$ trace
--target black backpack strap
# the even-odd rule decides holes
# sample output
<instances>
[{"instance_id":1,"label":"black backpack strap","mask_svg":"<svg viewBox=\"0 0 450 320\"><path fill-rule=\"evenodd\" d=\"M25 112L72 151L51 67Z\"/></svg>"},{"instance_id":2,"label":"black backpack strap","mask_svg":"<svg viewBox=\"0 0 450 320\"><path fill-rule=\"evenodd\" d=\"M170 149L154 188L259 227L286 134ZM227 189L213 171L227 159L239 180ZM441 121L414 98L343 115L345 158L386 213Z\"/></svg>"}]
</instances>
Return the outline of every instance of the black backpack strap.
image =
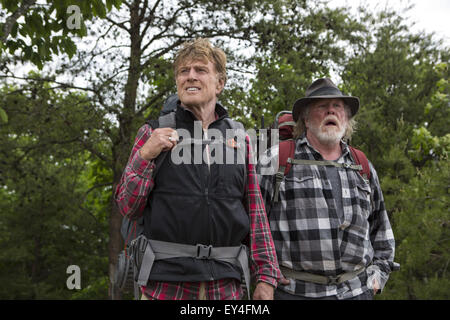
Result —
<instances>
[{"instance_id":1,"label":"black backpack strap","mask_svg":"<svg viewBox=\"0 0 450 320\"><path fill-rule=\"evenodd\" d=\"M240 129L244 131L245 131L245 129L242 123L237 121L235 121L230 118L227 117L223 119L228 123L228 124L230 128L235 129Z\"/></svg>"},{"instance_id":2,"label":"black backpack strap","mask_svg":"<svg viewBox=\"0 0 450 320\"><path fill-rule=\"evenodd\" d=\"M176 112L174 111L167 114L163 115L158 118L158 120L150 120L147 122L152 128L153 129L170 127L171 128L176 129ZM161 152L159 156L155 159L155 167L153 171L153 177L154 177L161 165L165 158L169 152L165 151L166 152Z\"/></svg>"},{"instance_id":3,"label":"black backpack strap","mask_svg":"<svg viewBox=\"0 0 450 320\"><path fill-rule=\"evenodd\" d=\"M176 127L176 113L177 112L173 111L169 113L161 116L158 119L159 127L162 128L169 127L175 129Z\"/></svg>"},{"instance_id":4,"label":"black backpack strap","mask_svg":"<svg viewBox=\"0 0 450 320\"><path fill-rule=\"evenodd\" d=\"M236 132L241 130L244 134L245 133L245 129L244 125L240 122L233 120L230 118L227 117L223 119L225 120L223 121L227 122L228 126ZM247 165L245 165L244 168L244 193L246 192L247 182ZM245 155L247 151L247 146L246 144L246 149L244 150L245 154L244 152Z\"/></svg>"}]
</instances>

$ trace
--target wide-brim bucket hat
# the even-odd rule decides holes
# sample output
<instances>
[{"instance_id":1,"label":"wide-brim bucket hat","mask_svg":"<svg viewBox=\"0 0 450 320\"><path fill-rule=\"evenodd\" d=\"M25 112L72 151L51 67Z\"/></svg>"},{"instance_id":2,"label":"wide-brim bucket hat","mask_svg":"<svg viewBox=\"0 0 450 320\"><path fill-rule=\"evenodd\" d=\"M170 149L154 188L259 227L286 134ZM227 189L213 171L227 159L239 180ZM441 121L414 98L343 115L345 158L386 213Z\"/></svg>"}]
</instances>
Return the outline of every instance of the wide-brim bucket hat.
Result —
<instances>
[{"instance_id":1,"label":"wide-brim bucket hat","mask_svg":"<svg viewBox=\"0 0 450 320\"><path fill-rule=\"evenodd\" d=\"M325 99L338 98L344 100L344 103L350 107L351 113L352 118L358 111L360 102L358 97L348 96L343 94L332 81L328 78L322 78L315 81L307 88L306 93L306 97L298 99L294 104L292 112L294 121L297 122L302 108L309 104L311 102L318 99Z\"/></svg>"}]
</instances>

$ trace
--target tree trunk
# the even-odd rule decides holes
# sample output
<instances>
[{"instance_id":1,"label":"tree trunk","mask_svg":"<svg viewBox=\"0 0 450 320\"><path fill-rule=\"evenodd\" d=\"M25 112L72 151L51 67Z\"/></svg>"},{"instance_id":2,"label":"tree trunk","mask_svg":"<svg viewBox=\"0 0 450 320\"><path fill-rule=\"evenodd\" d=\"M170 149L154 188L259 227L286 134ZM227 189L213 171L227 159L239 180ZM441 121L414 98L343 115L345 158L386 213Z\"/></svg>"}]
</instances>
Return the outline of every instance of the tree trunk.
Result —
<instances>
[{"instance_id":1,"label":"tree trunk","mask_svg":"<svg viewBox=\"0 0 450 320\"><path fill-rule=\"evenodd\" d=\"M136 110L136 99L139 79L141 74L141 60L142 50L141 46L142 40L140 33L139 34L141 20L139 14L139 1L135 1L134 5L130 9L130 65L128 73L127 82L125 86L124 105L123 111L119 117L119 131L117 139L117 145L113 147L112 153L114 166L114 174L113 195L117 185L120 181L121 176L129 155L131 147L130 143L136 132L132 132L133 128L132 123ZM109 289L110 298L116 300L121 299L121 293L113 284L118 255L123 248L123 240L120 234L120 228L122 221L122 217L117 207L114 202L114 197L113 197L110 217L109 230L110 237L109 242L109 261L110 291Z\"/></svg>"},{"instance_id":2,"label":"tree trunk","mask_svg":"<svg viewBox=\"0 0 450 320\"><path fill-rule=\"evenodd\" d=\"M115 272L117 263L117 259L118 255L123 248L123 240L120 234L120 229L122 221L122 217L114 201L114 197L112 197L111 206L109 228L109 260L109 268L110 284L109 295L112 300L121 300L122 295L118 288L114 284ZM113 189L114 191L118 183L114 183Z\"/></svg>"}]
</instances>

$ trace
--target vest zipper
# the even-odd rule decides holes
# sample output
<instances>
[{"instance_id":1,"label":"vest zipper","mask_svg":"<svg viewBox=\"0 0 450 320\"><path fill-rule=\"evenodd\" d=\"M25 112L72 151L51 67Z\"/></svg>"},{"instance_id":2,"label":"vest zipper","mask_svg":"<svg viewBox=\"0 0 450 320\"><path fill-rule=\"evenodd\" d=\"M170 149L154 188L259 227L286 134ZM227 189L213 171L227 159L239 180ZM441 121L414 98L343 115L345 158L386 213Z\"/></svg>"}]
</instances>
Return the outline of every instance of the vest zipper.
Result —
<instances>
[{"instance_id":1,"label":"vest zipper","mask_svg":"<svg viewBox=\"0 0 450 320\"><path fill-rule=\"evenodd\" d=\"M210 164L210 151L209 144L206 144L205 148L206 150L206 156L207 154L206 160L208 167L208 171L207 175L205 193L207 205L208 219L208 225L210 226L211 217L210 212L209 190L210 178L211 171ZM209 280L212 281L214 278L214 272L211 261L207 261L208 267L209 267L211 276ZM209 228L210 242L213 239L212 228ZM204 132L204 139L208 141L208 136L207 131L206 129Z\"/></svg>"},{"instance_id":2,"label":"vest zipper","mask_svg":"<svg viewBox=\"0 0 450 320\"><path fill-rule=\"evenodd\" d=\"M209 212L209 206L210 204L209 199L209 195L208 191L210 180L210 153L209 144L206 144L205 148L206 150L206 156L207 154L206 160L208 167L208 172L206 182L205 194L207 203L208 205L208 214ZM204 131L204 139L207 140L208 140L208 138L207 131Z\"/></svg>"}]
</instances>

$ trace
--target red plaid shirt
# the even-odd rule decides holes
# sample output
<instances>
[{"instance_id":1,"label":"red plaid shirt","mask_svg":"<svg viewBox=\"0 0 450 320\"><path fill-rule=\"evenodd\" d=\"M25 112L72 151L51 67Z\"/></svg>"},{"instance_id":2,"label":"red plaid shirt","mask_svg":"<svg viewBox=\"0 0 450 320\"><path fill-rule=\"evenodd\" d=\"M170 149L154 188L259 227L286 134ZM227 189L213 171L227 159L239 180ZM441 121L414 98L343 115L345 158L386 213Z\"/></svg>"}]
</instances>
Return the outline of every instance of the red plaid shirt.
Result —
<instances>
[{"instance_id":1,"label":"red plaid shirt","mask_svg":"<svg viewBox=\"0 0 450 320\"><path fill-rule=\"evenodd\" d=\"M247 198L245 203L250 219L250 231L249 235L250 245L250 269L252 278L256 278L256 282L263 281L276 287L281 275L279 268L272 238L254 166L250 161L251 151L250 143L247 143L247 157L248 169ZM147 202L147 198L154 185L151 175L155 162L143 160L138 152L153 132L149 125L145 124L139 130L127 165L115 193L116 202L122 215L130 217L135 217L141 215ZM199 299L201 295L207 299L217 300L234 299L242 299L243 293L240 282L233 279L222 279L208 282L158 282L150 281L147 286L142 288L144 293L147 298L170 300L188 299L190 300Z\"/></svg>"}]
</instances>

